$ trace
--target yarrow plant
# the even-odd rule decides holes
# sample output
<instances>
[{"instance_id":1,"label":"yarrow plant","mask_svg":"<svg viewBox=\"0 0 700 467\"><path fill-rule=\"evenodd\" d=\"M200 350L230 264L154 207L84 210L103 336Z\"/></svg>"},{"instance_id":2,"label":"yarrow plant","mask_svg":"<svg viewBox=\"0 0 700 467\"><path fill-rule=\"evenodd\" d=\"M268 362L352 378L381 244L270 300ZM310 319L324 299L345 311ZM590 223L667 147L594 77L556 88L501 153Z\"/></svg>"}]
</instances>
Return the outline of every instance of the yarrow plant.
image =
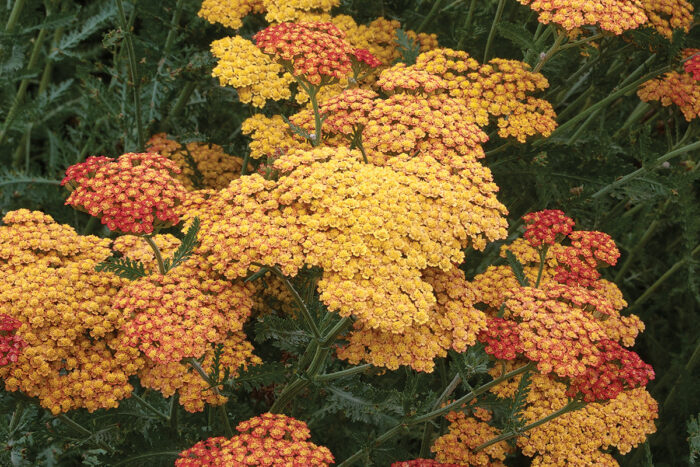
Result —
<instances>
[{"instance_id":1,"label":"yarrow plant","mask_svg":"<svg viewBox=\"0 0 700 467\"><path fill-rule=\"evenodd\" d=\"M504 205L497 166L512 160L530 170L562 155L541 150L531 162L515 151L569 138L571 145L603 107L592 102L595 87L583 92L569 110L565 105L597 64L588 62L564 82L551 83L548 70L560 67L570 48L584 56L622 40L640 40L627 31L650 28L646 33L674 39L673 30L690 31L693 9L684 1L511 1L520 15L537 17L536 33L501 20L506 1L499 0L482 56L469 55L462 39L445 48L425 29L435 15L459 6L434 2L423 23L408 31L397 21L379 17L360 25L337 0L203 0L198 16L237 32L211 42L211 73L222 89L187 88L172 106L179 111L220 95L253 108L245 117L226 115L237 126L229 139L204 137L195 118L187 122L190 133L152 110L150 123L138 127L138 149L122 144L119 157L92 156L68 167L60 184L69 190L65 204L92 217L84 234L44 213L21 208L5 213L0 231L0 374L6 393L20 402L8 433L19 430L24 407L33 401L96 445L94 457L109 462L126 453L111 448L134 433L103 433L87 414L140 418L168 439L168 451L128 455L127 463L158 457L179 466L300 465L485 466L531 458L532 465L611 465L654 432L659 409L647 387L657 373L633 347L645 327L639 316L625 311L627 303L615 282L605 279L621 258L615 235L585 228L597 225L554 208L530 212ZM685 49L670 66L642 79L646 63L614 91L610 100L637 93L642 102L628 120L641 119L653 101L678 107L689 122L698 116L698 49ZM497 57L492 38L500 31L522 44L522 59ZM133 42L125 43L138 107L142 99ZM164 57L149 93L155 101L168 73L178 73ZM587 120L570 137L563 133L574 122L559 123L579 107ZM462 30L474 33L474 1ZM117 1L124 34L131 38L121 0ZM183 10L179 1L172 19L175 32ZM513 149L514 156L494 161L493 155ZM636 198L626 192L619 209Z\"/></svg>"}]
</instances>

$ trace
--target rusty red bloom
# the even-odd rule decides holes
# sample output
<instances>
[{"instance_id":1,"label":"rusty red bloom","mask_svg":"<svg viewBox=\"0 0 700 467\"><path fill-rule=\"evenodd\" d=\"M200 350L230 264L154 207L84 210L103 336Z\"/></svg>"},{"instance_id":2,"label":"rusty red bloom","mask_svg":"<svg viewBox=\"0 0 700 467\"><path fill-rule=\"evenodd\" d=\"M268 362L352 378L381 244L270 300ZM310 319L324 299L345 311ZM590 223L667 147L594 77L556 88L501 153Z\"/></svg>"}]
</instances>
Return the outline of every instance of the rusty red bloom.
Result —
<instances>
[{"instance_id":1,"label":"rusty red bloom","mask_svg":"<svg viewBox=\"0 0 700 467\"><path fill-rule=\"evenodd\" d=\"M545 210L526 214L523 218L527 225L524 236L533 247L538 247L546 244L551 245L570 234L574 225L574 221L565 215L563 211L559 210Z\"/></svg>"},{"instance_id":2,"label":"rusty red bloom","mask_svg":"<svg viewBox=\"0 0 700 467\"><path fill-rule=\"evenodd\" d=\"M20 353L22 348L26 346L26 342L19 336L15 334L15 331L20 328L22 322L6 314L0 314L0 366L4 366L16 362Z\"/></svg>"}]
</instances>

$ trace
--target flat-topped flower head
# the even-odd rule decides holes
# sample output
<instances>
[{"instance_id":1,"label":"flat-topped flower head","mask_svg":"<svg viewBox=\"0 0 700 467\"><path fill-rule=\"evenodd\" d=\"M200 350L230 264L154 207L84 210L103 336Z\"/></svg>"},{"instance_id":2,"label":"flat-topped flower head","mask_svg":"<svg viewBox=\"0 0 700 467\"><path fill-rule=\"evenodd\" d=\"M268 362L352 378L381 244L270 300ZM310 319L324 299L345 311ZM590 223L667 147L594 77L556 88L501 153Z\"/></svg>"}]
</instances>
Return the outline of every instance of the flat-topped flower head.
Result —
<instances>
[{"instance_id":1,"label":"flat-topped flower head","mask_svg":"<svg viewBox=\"0 0 700 467\"><path fill-rule=\"evenodd\" d=\"M545 24L556 23L568 31L587 25L597 25L603 30L618 35L629 29L634 29L646 23L648 19L641 0L559 0L553 1L531 0L518 0L521 4L529 6L533 10L539 13L538 21Z\"/></svg>"},{"instance_id":2,"label":"flat-topped flower head","mask_svg":"<svg viewBox=\"0 0 700 467\"><path fill-rule=\"evenodd\" d=\"M687 73L691 74L696 81L700 80L700 49L686 49L684 54L685 56L687 52L687 59L684 63L684 69Z\"/></svg>"},{"instance_id":3,"label":"flat-topped flower head","mask_svg":"<svg viewBox=\"0 0 700 467\"><path fill-rule=\"evenodd\" d=\"M279 62L286 66L292 74L303 79L316 86L344 78L352 72L352 58L355 50L345 39L345 34L332 23L310 23L283 23L269 27L257 33L254 37L257 47L265 53L272 56Z\"/></svg>"},{"instance_id":4,"label":"flat-topped flower head","mask_svg":"<svg viewBox=\"0 0 700 467\"><path fill-rule=\"evenodd\" d=\"M606 233L595 231L573 231L568 236L572 245L557 251L556 258L559 264L556 269L555 280L563 284L587 287L592 286L600 277L598 270L601 266L615 266L620 253L611 237Z\"/></svg>"},{"instance_id":5,"label":"flat-topped flower head","mask_svg":"<svg viewBox=\"0 0 700 467\"><path fill-rule=\"evenodd\" d=\"M671 40L674 30L679 29L688 32L693 22L693 5L686 0L641 0L642 6L649 19L647 25L653 27L658 33Z\"/></svg>"},{"instance_id":6,"label":"flat-topped flower head","mask_svg":"<svg viewBox=\"0 0 700 467\"><path fill-rule=\"evenodd\" d=\"M392 94L396 92L407 92L411 93L420 92L428 94L440 89L445 89L448 85L440 76L409 66L404 63L398 63L392 67L382 71L376 84L378 86L387 93Z\"/></svg>"},{"instance_id":7,"label":"flat-topped flower head","mask_svg":"<svg viewBox=\"0 0 700 467\"><path fill-rule=\"evenodd\" d=\"M525 351L519 336L518 323L514 321L496 317L497 318L490 318L487 323L487 329L480 332L478 336L479 341L485 344L485 351L489 354L500 360L513 360Z\"/></svg>"},{"instance_id":8,"label":"flat-topped flower head","mask_svg":"<svg viewBox=\"0 0 700 467\"><path fill-rule=\"evenodd\" d=\"M391 464L391 467L461 467L461 464L449 463L443 463L433 459L422 459L414 459L412 460L395 462Z\"/></svg>"},{"instance_id":9,"label":"flat-topped flower head","mask_svg":"<svg viewBox=\"0 0 700 467\"><path fill-rule=\"evenodd\" d=\"M305 17L322 16L330 16L327 14L333 7L337 7L340 3L340 0L260 0L264 6L266 13L265 17L268 22L273 23L290 22L303 21Z\"/></svg>"},{"instance_id":10,"label":"flat-topped flower head","mask_svg":"<svg viewBox=\"0 0 700 467\"><path fill-rule=\"evenodd\" d=\"M511 449L504 440L477 452L473 451L476 447L498 436L499 430L486 422L461 412L449 412L445 417L450 423L447 433L439 437L434 443L430 450L436 454L436 461L471 466L490 466L501 465L507 454Z\"/></svg>"},{"instance_id":11,"label":"flat-topped flower head","mask_svg":"<svg viewBox=\"0 0 700 467\"><path fill-rule=\"evenodd\" d=\"M659 101L663 107L674 105L679 108L688 122L700 117L700 85L697 81L700 77L700 49L684 49L681 55L683 59L691 58L684 62L684 71L671 71L659 78L647 81L640 86L637 93L642 102Z\"/></svg>"},{"instance_id":12,"label":"flat-topped flower head","mask_svg":"<svg viewBox=\"0 0 700 467\"><path fill-rule=\"evenodd\" d=\"M211 23L218 23L230 28L237 29L243 25L242 18L252 13L261 13L265 11L263 0L204 0L197 15Z\"/></svg>"},{"instance_id":13,"label":"flat-topped flower head","mask_svg":"<svg viewBox=\"0 0 700 467\"><path fill-rule=\"evenodd\" d=\"M223 437L211 438L199 442L187 450L182 452L175 462L176 467L218 466L222 467L235 465L266 466L279 465L302 466L328 466L334 462L334 458L329 449L315 444L307 440L312 437L306 423L284 415L267 413L239 423L236 429L240 434L228 439Z\"/></svg>"},{"instance_id":14,"label":"flat-topped flower head","mask_svg":"<svg viewBox=\"0 0 700 467\"><path fill-rule=\"evenodd\" d=\"M156 228L167 227L178 223L179 218L174 209L185 196L186 191L183 185L172 177L181 171L174 162L156 153L127 153L114 160L91 158L85 162L69 168L61 184L75 187L65 203L99 218L111 230L135 234L149 234Z\"/></svg>"},{"instance_id":15,"label":"flat-topped flower head","mask_svg":"<svg viewBox=\"0 0 700 467\"><path fill-rule=\"evenodd\" d=\"M526 214L523 219L527 225L524 236L533 247L539 247L545 245L552 245L556 242L560 242L565 237L572 232L574 221L568 217L560 210L545 210Z\"/></svg>"}]
</instances>

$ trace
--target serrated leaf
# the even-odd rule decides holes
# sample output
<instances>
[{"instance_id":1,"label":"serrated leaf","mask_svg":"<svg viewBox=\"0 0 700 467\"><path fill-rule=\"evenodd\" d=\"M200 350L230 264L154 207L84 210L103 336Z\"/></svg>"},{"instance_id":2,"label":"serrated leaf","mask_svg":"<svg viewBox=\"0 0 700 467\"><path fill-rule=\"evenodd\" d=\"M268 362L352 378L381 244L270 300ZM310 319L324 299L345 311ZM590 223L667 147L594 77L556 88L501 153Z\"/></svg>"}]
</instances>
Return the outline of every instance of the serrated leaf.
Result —
<instances>
[{"instance_id":1,"label":"serrated leaf","mask_svg":"<svg viewBox=\"0 0 700 467\"><path fill-rule=\"evenodd\" d=\"M381 390L370 385L359 381L354 381L342 386L331 385L324 388L328 393L323 407L320 412L325 414L342 413L354 421L377 424L395 424L403 413L400 401L400 392Z\"/></svg>"},{"instance_id":2,"label":"serrated leaf","mask_svg":"<svg viewBox=\"0 0 700 467\"><path fill-rule=\"evenodd\" d=\"M411 65L415 64L417 58L420 53L420 44L419 44L407 35L406 31L402 29L398 29L396 33L396 42L402 58L398 61Z\"/></svg>"},{"instance_id":3,"label":"serrated leaf","mask_svg":"<svg viewBox=\"0 0 700 467\"><path fill-rule=\"evenodd\" d=\"M520 285L524 287L529 287L529 282L524 272L524 267L510 250L506 250L506 258L508 263Z\"/></svg>"},{"instance_id":4,"label":"serrated leaf","mask_svg":"<svg viewBox=\"0 0 700 467\"><path fill-rule=\"evenodd\" d=\"M688 442L690 451L689 458L689 464L695 466L700 464L700 413L695 417L691 416L687 424Z\"/></svg>"},{"instance_id":5,"label":"serrated leaf","mask_svg":"<svg viewBox=\"0 0 700 467\"><path fill-rule=\"evenodd\" d=\"M198 217L195 217L191 225L182 240L178 248L174 253L172 257L165 260L164 263L164 268L166 273L186 261L192 254L199 244L197 237L200 227L200 222Z\"/></svg>"},{"instance_id":6,"label":"serrated leaf","mask_svg":"<svg viewBox=\"0 0 700 467\"><path fill-rule=\"evenodd\" d=\"M279 362L267 362L262 364L249 366L248 369L242 372L236 377L229 380L226 384L235 388L240 387L247 391L251 391L263 387L285 382L287 378L287 371L285 366Z\"/></svg>"},{"instance_id":7,"label":"serrated leaf","mask_svg":"<svg viewBox=\"0 0 700 467\"><path fill-rule=\"evenodd\" d=\"M111 257L106 260L98 264L94 269L98 272L111 272L117 275L117 276L131 280L136 280L140 278L148 276L144 264L137 260L132 260L127 257Z\"/></svg>"},{"instance_id":8,"label":"serrated leaf","mask_svg":"<svg viewBox=\"0 0 700 467\"><path fill-rule=\"evenodd\" d=\"M313 135L301 127L298 126L291 122L286 116L282 115L283 119L288 126L290 130L293 133L306 139L313 142L314 137Z\"/></svg>"}]
</instances>

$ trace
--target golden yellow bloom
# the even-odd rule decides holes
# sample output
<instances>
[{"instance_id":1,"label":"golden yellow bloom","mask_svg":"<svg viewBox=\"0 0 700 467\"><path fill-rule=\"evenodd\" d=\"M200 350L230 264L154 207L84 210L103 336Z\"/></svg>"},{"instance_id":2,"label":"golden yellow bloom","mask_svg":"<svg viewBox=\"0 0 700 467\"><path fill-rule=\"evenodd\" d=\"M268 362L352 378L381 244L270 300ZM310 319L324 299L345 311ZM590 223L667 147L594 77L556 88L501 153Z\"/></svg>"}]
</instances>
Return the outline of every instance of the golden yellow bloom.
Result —
<instances>
[{"instance_id":1,"label":"golden yellow bloom","mask_svg":"<svg viewBox=\"0 0 700 467\"><path fill-rule=\"evenodd\" d=\"M368 328L361 319L355 322L354 329L347 339L349 344L338 349L338 356L354 364L364 361L393 370L398 369L399 365L407 365L417 371L433 372L435 357L445 357L449 348L461 353L476 343L476 334L487 327L484 313L473 307L473 296L461 270L454 266L449 272L431 268L423 271L423 279L432 286L437 302L434 308L428 311L428 320L426 324L412 326L399 334Z\"/></svg>"},{"instance_id":2,"label":"golden yellow bloom","mask_svg":"<svg viewBox=\"0 0 700 467\"><path fill-rule=\"evenodd\" d=\"M198 142L191 142L183 145L173 139L168 139L166 133L159 133L151 137L147 143L147 151L156 152L176 162L183 171L174 177L180 181L188 190L210 188L218 190L227 186L230 181L239 177L242 165L242 159L227 154L220 145Z\"/></svg>"},{"instance_id":3,"label":"golden yellow bloom","mask_svg":"<svg viewBox=\"0 0 700 467\"><path fill-rule=\"evenodd\" d=\"M289 73L285 73L282 67L259 49L250 41L239 36L222 38L211 43L211 51L219 61L212 71L212 75L219 78L221 86L229 85L237 89L240 101L244 103L251 103L256 107L263 107L267 100L282 100L291 98L289 86L294 79Z\"/></svg>"},{"instance_id":4,"label":"golden yellow bloom","mask_svg":"<svg viewBox=\"0 0 700 467\"><path fill-rule=\"evenodd\" d=\"M662 35L670 39L674 29L681 29L686 32L688 32L693 22L693 5L686 0L641 0L643 8L649 19L648 24L658 31Z\"/></svg>"},{"instance_id":5,"label":"golden yellow bloom","mask_svg":"<svg viewBox=\"0 0 700 467\"><path fill-rule=\"evenodd\" d=\"M21 391L28 396L38 398L41 405L56 414L78 408L85 408L91 412L99 408L112 408L118 406L118 401L129 396L133 388L127 380L145 363L139 352L120 345L122 317L111 309L111 299L127 281L112 274L95 272L95 266L111 255L109 240L91 236L79 236L71 227L57 224L49 215L25 210L8 212L0 229L0 299L0 307L23 324L16 332L27 344L14 364L0 368L0 376L8 391Z\"/></svg>"},{"instance_id":6,"label":"golden yellow bloom","mask_svg":"<svg viewBox=\"0 0 700 467\"><path fill-rule=\"evenodd\" d=\"M259 159L265 157L275 159L286 153L292 148L307 149L311 149L311 144L299 137L292 134L288 125L280 115L275 115L272 117L267 117L262 114L255 114L242 123L242 133L250 136L252 140L249 145L250 153L250 157L254 159Z\"/></svg>"},{"instance_id":7,"label":"golden yellow bloom","mask_svg":"<svg viewBox=\"0 0 700 467\"><path fill-rule=\"evenodd\" d=\"M204 0L200 9L197 15L212 23L219 23L225 26L237 29L241 27L242 23L241 19L251 13L261 13L265 11L264 0Z\"/></svg>"},{"instance_id":8,"label":"golden yellow bloom","mask_svg":"<svg viewBox=\"0 0 700 467\"><path fill-rule=\"evenodd\" d=\"M568 31L586 25L597 25L602 29L618 35L629 29L634 29L648 21L641 0L560 0L556 1L534 0L517 0L522 4L527 6L539 13L538 21L545 24L553 22L558 24Z\"/></svg>"},{"instance_id":9,"label":"golden yellow bloom","mask_svg":"<svg viewBox=\"0 0 700 467\"><path fill-rule=\"evenodd\" d=\"M329 12L334 7L340 5L340 0L287 0L283 1L275 0L260 0L266 10L266 14L265 18L271 23L310 21L306 13L316 14Z\"/></svg>"},{"instance_id":10,"label":"golden yellow bloom","mask_svg":"<svg viewBox=\"0 0 700 467\"><path fill-rule=\"evenodd\" d=\"M571 465L575 466L604 465L618 465L611 455L603 452L615 446L621 454L626 454L635 446L643 442L648 435L656 431L654 421L658 415L658 404L643 387L621 392L617 397L605 403L591 403L582 409L562 415L528 432L527 436L519 437L517 442L523 453L528 456L534 456L533 465L548 466ZM566 386L542 375L533 375L527 399L527 406L523 413L524 417L528 423L538 420L567 405Z\"/></svg>"},{"instance_id":11,"label":"golden yellow bloom","mask_svg":"<svg viewBox=\"0 0 700 467\"><path fill-rule=\"evenodd\" d=\"M469 466L502 466L507 454L511 449L505 441L494 444L478 452L473 452L473 449L499 435L499 430L485 422L461 412L450 412L444 417L450 421L448 433L438 438L434 443L431 450L436 453L436 460L445 463L452 463Z\"/></svg>"}]
</instances>

